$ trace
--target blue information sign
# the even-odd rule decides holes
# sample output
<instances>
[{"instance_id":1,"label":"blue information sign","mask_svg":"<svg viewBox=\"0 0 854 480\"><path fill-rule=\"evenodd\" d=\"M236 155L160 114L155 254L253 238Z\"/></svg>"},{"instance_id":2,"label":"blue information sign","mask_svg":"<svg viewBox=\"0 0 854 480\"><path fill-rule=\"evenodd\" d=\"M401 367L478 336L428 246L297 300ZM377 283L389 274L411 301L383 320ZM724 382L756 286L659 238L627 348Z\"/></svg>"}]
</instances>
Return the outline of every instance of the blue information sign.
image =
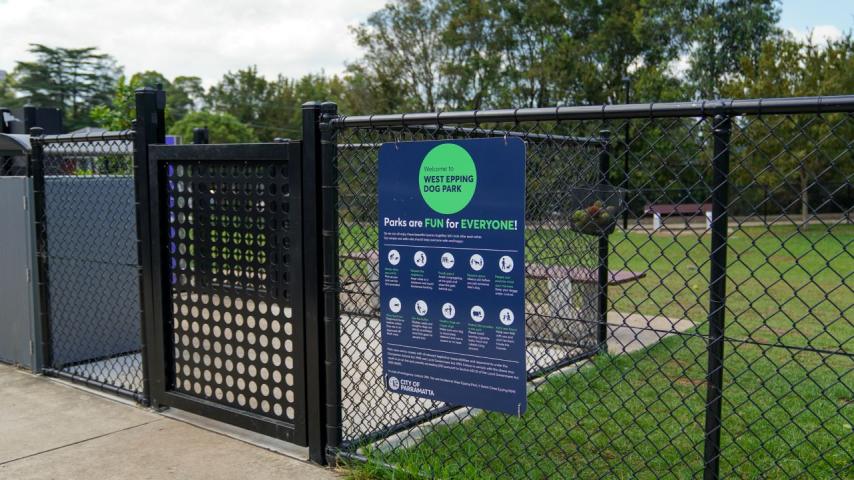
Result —
<instances>
[{"instance_id":1,"label":"blue information sign","mask_svg":"<svg viewBox=\"0 0 854 480\"><path fill-rule=\"evenodd\" d=\"M384 143L379 151L379 266L384 380L389 391L452 403L520 415L526 410L525 315L524 291L525 143L516 137L465 140Z\"/></svg>"}]
</instances>

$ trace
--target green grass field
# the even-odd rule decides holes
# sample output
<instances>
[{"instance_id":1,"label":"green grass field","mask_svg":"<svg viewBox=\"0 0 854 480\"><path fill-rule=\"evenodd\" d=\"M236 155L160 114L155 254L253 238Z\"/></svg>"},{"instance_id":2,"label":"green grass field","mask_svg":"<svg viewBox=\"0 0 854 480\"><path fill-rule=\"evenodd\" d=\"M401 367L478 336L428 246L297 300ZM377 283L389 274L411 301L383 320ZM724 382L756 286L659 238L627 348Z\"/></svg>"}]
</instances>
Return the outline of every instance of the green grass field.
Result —
<instances>
[{"instance_id":1,"label":"green grass field","mask_svg":"<svg viewBox=\"0 0 854 480\"><path fill-rule=\"evenodd\" d=\"M401 467L393 472L371 464L354 466L351 475L356 478L401 478L412 472L445 478L695 478L702 473L706 383L706 332L709 238L687 233L674 236L616 233L611 236L610 267L648 271L645 279L627 286L609 288L612 310L691 319L698 327L632 354L599 357L576 373L553 377L529 395L528 411L521 419L487 412L461 423L436 428L414 447L375 455L377 459ZM854 478L854 343L853 226L811 227L800 233L794 227L748 228L733 231L729 238L726 333L724 391L721 474L725 478ZM529 251L555 246L563 236L558 231L529 233ZM798 347L848 352L848 356L804 351Z\"/></svg>"}]
</instances>

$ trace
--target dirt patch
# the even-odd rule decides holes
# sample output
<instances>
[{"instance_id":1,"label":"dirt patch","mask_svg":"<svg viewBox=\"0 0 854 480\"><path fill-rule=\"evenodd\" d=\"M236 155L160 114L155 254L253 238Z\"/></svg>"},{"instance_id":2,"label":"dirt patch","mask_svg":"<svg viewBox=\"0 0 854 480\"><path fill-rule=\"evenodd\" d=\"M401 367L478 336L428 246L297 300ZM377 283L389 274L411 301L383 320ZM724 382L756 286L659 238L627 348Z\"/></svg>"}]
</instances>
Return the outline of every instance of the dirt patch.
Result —
<instances>
[{"instance_id":1,"label":"dirt patch","mask_svg":"<svg viewBox=\"0 0 854 480\"><path fill-rule=\"evenodd\" d=\"M677 226L673 227L667 225L656 231L650 229L650 231L646 232L659 237L668 237L687 236L691 235L698 236L702 236L708 232L705 227L687 228Z\"/></svg>"},{"instance_id":2,"label":"dirt patch","mask_svg":"<svg viewBox=\"0 0 854 480\"><path fill-rule=\"evenodd\" d=\"M684 371L688 370L693 364L689 362L685 362L678 359L668 359L662 366L662 370L667 369L679 370Z\"/></svg>"},{"instance_id":3,"label":"dirt patch","mask_svg":"<svg viewBox=\"0 0 854 480\"><path fill-rule=\"evenodd\" d=\"M769 331L775 333L779 337L786 335L790 335L793 333L799 333L795 330L790 328L772 327L768 325L762 325L761 329Z\"/></svg>"},{"instance_id":4,"label":"dirt patch","mask_svg":"<svg viewBox=\"0 0 854 480\"><path fill-rule=\"evenodd\" d=\"M684 386L690 386L694 387L706 384L706 379L694 379L687 377L678 377L672 382Z\"/></svg>"}]
</instances>

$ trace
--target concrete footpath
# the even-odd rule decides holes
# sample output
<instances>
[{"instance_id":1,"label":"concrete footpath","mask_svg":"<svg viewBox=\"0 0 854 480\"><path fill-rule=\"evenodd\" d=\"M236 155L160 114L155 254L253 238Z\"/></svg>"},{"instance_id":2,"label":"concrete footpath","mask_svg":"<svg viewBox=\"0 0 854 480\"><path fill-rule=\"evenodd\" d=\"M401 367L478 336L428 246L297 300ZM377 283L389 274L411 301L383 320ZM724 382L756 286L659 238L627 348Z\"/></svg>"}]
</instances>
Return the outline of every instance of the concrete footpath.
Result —
<instances>
[{"instance_id":1,"label":"concrete footpath","mask_svg":"<svg viewBox=\"0 0 854 480\"><path fill-rule=\"evenodd\" d=\"M155 412L99 395L50 379L30 374L5 365L0 365L0 479L205 479L336 479L341 477L336 473L278 453L161 415Z\"/></svg>"}]
</instances>

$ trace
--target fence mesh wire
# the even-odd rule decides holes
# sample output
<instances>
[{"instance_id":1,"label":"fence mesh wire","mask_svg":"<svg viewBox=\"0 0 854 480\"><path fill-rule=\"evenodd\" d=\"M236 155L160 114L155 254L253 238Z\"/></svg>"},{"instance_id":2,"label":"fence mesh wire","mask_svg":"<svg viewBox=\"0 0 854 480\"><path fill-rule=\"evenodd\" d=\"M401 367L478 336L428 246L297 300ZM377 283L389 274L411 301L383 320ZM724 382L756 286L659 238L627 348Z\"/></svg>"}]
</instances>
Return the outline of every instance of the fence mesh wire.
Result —
<instances>
[{"instance_id":1,"label":"fence mesh wire","mask_svg":"<svg viewBox=\"0 0 854 480\"><path fill-rule=\"evenodd\" d=\"M10 156L4 156L0 155L0 176L21 176L26 174L26 170L22 173L17 173L12 171L13 163L14 159Z\"/></svg>"},{"instance_id":2,"label":"fence mesh wire","mask_svg":"<svg viewBox=\"0 0 854 480\"><path fill-rule=\"evenodd\" d=\"M45 366L56 373L116 392L138 396L142 391L140 273L134 184L133 131L80 136L48 136L41 139L43 190L35 195L43 195L43 235L39 240L39 254L46 267L47 310L49 351Z\"/></svg>"},{"instance_id":3,"label":"fence mesh wire","mask_svg":"<svg viewBox=\"0 0 854 480\"><path fill-rule=\"evenodd\" d=\"M25 136L21 135L0 135L0 177L5 176L26 176L28 171L27 166L29 146Z\"/></svg>"},{"instance_id":4,"label":"fence mesh wire","mask_svg":"<svg viewBox=\"0 0 854 480\"><path fill-rule=\"evenodd\" d=\"M418 475L446 478L689 478L703 475L705 463L709 341L711 237L714 144L712 117L656 118L382 127L338 127L337 139L341 401L342 433L340 455ZM806 114L738 116L731 119L729 175L725 317L720 454L716 455L723 478L854 478L854 270L851 181L854 174L854 120L850 113ZM389 393L383 385L377 266L368 252L377 251L377 154L382 142L517 135L527 142L526 332L529 379L528 411L520 418ZM590 235L571 220L586 208L576 192L599 188L604 182L623 194L624 208L608 213L618 218L616 230L607 235ZM595 269L603 263L608 267L607 312L598 312L599 285L578 280L571 272L579 268ZM598 329L607 328L605 345L597 342ZM607 256L598 256L599 238L604 239Z\"/></svg>"}]
</instances>

